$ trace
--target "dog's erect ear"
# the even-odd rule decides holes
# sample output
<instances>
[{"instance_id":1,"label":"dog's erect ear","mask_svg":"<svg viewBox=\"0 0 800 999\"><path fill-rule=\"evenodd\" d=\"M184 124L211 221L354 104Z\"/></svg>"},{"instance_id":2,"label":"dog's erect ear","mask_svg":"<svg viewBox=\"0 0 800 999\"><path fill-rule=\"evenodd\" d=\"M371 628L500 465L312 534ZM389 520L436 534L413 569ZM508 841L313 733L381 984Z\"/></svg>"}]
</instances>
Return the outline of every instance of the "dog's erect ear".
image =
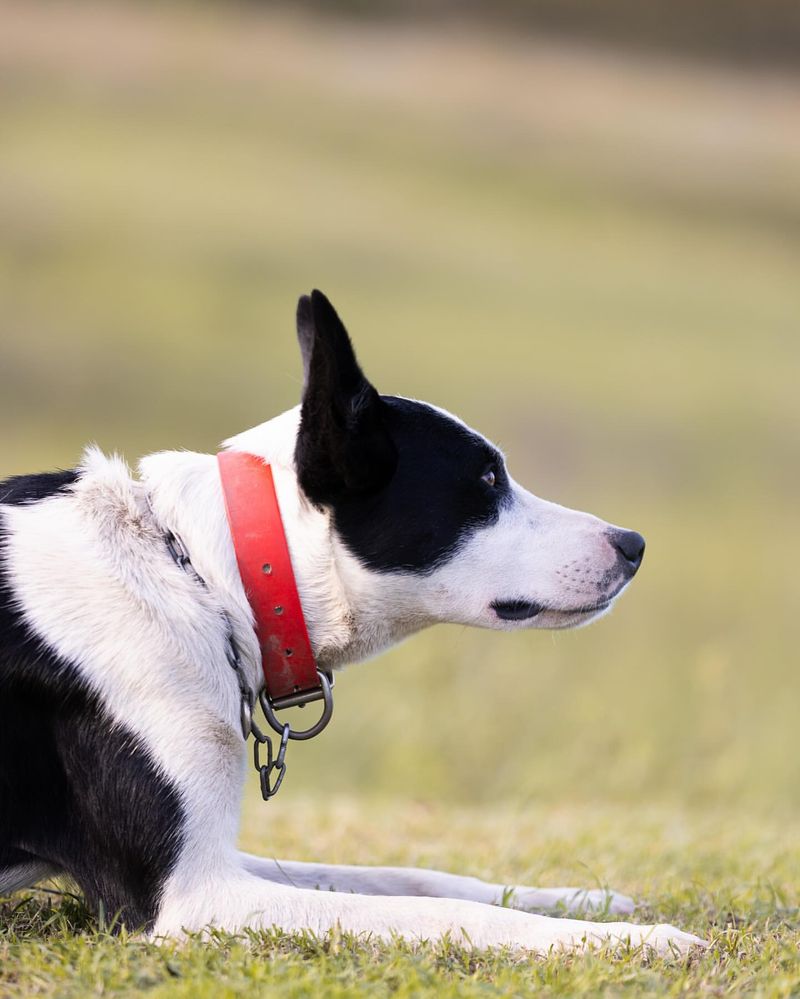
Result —
<instances>
[{"instance_id":1,"label":"dog's erect ear","mask_svg":"<svg viewBox=\"0 0 800 999\"><path fill-rule=\"evenodd\" d=\"M296 317L297 335L300 348L303 366L303 387L304 393L308 384L311 359L314 342L314 324L311 297L303 294L298 301Z\"/></svg>"},{"instance_id":2,"label":"dog's erect ear","mask_svg":"<svg viewBox=\"0 0 800 999\"><path fill-rule=\"evenodd\" d=\"M297 327L304 368L304 386L300 424L295 455L299 483L306 495L316 504L330 504L349 493L362 493L379 490L390 481L396 465L396 450L384 423L384 406L378 393L361 372L346 330L330 302L320 291L314 290L310 297L304 295L297 305Z\"/></svg>"}]
</instances>

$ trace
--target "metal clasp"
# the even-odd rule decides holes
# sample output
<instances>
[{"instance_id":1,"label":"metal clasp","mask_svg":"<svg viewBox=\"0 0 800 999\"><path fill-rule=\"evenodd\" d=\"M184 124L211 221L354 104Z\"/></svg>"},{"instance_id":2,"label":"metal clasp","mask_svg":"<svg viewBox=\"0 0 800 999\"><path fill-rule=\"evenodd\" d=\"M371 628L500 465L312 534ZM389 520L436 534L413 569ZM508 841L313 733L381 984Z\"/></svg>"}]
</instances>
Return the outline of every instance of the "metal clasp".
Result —
<instances>
[{"instance_id":1,"label":"metal clasp","mask_svg":"<svg viewBox=\"0 0 800 999\"><path fill-rule=\"evenodd\" d=\"M311 739L320 733L327 726L333 714L332 678L325 672L317 670L320 685L318 689L296 693L272 700L264 689L259 695L259 700L266 719L270 726L283 737L284 730L289 729L288 738L300 741ZM302 707L306 704L323 699L323 708L321 716L315 724L304 730L295 730L280 722L275 713L278 710L290 707Z\"/></svg>"},{"instance_id":2,"label":"metal clasp","mask_svg":"<svg viewBox=\"0 0 800 999\"><path fill-rule=\"evenodd\" d=\"M281 736L278 751L273 758L272 738L261 730L250 715L249 725L254 738L254 765L259 774L262 796L265 801L275 795L281 786L286 770L285 757L289 739L306 740L312 738L324 729L332 717L333 705L332 691L333 681L331 676L318 670L320 685L318 689L292 694L272 701L264 689L258 696L268 724ZM301 707L316 700L323 700L323 711L318 721L307 730L293 730L288 723L280 723L274 711L293 706ZM261 760L261 746L266 746L266 763ZM244 711L245 697L242 701Z\"/></svg>"},{"instance_id":3,"label":"metal clasp","mask_svg":"<svg viewBox=\"0 0 800 999\"><path fill-rule=\"evenodd\" d=\"M290 728L288 724L284 724L277 755L273 760L272 740L258 728L255 722L251 722L254 739L254 765L259 774L262 796L265 802L277 793L283 780L286 770L285 755L288 744ZM266 746L267 759L265 763L261 763L260 750L261 744ZM274 782L270 783L272 772L278 773Z\"/></svg>"}]
</instances>

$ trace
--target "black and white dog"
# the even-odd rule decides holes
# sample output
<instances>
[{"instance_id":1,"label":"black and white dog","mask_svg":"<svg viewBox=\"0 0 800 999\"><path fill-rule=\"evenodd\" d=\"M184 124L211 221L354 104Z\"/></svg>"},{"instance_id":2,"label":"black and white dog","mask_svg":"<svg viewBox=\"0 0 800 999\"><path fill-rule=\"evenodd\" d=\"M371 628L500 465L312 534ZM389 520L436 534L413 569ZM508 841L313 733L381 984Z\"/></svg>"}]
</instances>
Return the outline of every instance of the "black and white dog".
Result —
<instances>
[{"instance_id":1,"label":"black and white dog","mask_svg":"<svg viewBox=\"0 0 800 999\"><path fill-rule=\"evenodd\" d=\"M672 927L553 918L523 910L600 906L625 914L633 905L625 896L569 889L514 888L510 907L488 906L510 896L504 886L429 870L327 866L257 858L236 851L245 746L239 723L240 694L226 658L226 622L230 622L253 690L260 684L260 653L228 530L215 457L171 451L143 458L135 479L123 461L90 448L77 470L16 477L0 483L0 895L61 872L74 878L93 907L158 937L215 926L233 931L247 927L332 928L419 940L450 934L478 946L508 945L538 953L618 939L681 951L699 940ZM639 567L644 549L642 536L537 498L513 481L497 448L451 415L429 404L378 394L359 369L346 331L326 297L316 291L298 303L298 332L306 374L302 405L228 441L224 447L256 454L271 464L309 637L320 669L331 670L362 659L429 625L449 621L501 630L575 627L606 613ZM164 543L169 531L181 538L205 586L176 566Z\"/></svg>"}]
</instances>

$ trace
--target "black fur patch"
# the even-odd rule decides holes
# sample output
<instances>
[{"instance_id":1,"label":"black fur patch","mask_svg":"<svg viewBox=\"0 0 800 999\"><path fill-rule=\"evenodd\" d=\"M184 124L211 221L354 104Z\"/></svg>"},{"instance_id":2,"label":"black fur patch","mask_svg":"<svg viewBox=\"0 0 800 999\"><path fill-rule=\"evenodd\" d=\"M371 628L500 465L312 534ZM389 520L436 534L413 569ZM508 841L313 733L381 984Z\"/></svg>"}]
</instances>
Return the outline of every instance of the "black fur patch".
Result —
<instances>
[{"instance_id":1,"label":"black fur patch","mask_svg":"<svg viewBox=\"0 0 800 999\"><path fill-rule=\"evenodd\" d=\"M393 473L396 460L395 448L385 425L384 412L379 395L361 371L347 333L331 304L321 292L315 290L310 297L301 297L297 311L297 327L304 363L305 380L301 420L295 452L299 482L306 495L318 505L329 504L348 494L370 492L385 484Z\"/></svg>"},{"instance_id":2,"label":"black fur patch","mask_svg":"<svg viewBox=\"0 0 800 999\"><path fill-rule=\"evenodd\" d=\"M135 735L110 717L97 696L90 691L73 665L57 657L29 630L15 608L13 582L0 561L0 869L37 858L73 876L95 911L133 928L149 927L156 917L161 889L176 861L180 847L184 813L177 791L158 771ZM13 478L0 483L0 502L15 504L34 502L65 490L77 480L75 471ZM0 546L6 533L0 520Z\"/></svg>"},{"instance_id":3,"label":"black fur patch","mask_svg":"<svg viewBox=\"0 0 800 999\"><path fill-rule=\"evenodd\" d=\"M381 397L385 423L397 452L396 470L386 486L370 493L348 493L331 503L336 529L349 550L368 568L377 571L403 570L426 574L447 560L471 531L495 523L509 495L509 485L502 458L490 444L469 429L426 404L394 397ZM489 469L495 472L495 484L489 486L483 477Z\"/></svg>"},{"instance_id":4,"label":"black fur patch","mask_svg":"<svg viewBox=\"0 0 800 999\"><path fill-rule=\"evenodd\" d=\"M78 474L77 470L61 470L28 475L20 475L8 478L0 482L0 504L11 505L18 505L43 499L66 490L77 481Z\"/></svg>"},{"instance_id":5,"label":"black fur patch","mask_svg":"<svg viewBox=\"0 0 800 999\"><path fill-rule=\"evenodd\" d=\"M351 552L370 570L429 572L455 553L464 537L472 530L495 522L510 492L502 458L490 444L457 421L426 404L378 394L361 371L346 330L327 298L318 290L298 303L297 323L305 376L301 419L295 455L300 487L315 504L332 508L336 528ZM488 470L494 470L494 486L483 479Z\"/></svg>"}]
</instances>

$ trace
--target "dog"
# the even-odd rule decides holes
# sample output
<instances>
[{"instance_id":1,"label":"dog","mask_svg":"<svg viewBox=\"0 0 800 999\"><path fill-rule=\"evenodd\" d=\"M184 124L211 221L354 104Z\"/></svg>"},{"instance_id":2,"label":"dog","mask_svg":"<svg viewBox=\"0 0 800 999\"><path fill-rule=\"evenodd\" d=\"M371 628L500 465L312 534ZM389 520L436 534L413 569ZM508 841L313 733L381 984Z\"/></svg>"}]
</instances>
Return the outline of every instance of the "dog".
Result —
<instances>
[{"instance_id":1,"label":"dog","mask_svg":"<svg viewBox=\"0 0 800 999\"><path fill-rule=\"evenodd\" d=\"M209 929L341 930L418 941L449 937L477 947L508 947L537 954L619 942L683 952L700 940L675 928L547 916L555 908L631 913L633 902L621 894L565 888L513 888L426 869L342 867L271 860L236 851L248 728L240 714L262 686L262 652L226 514L219 464L212 455L172 451L145 456L136 479L121 459L89 448L77 469L9 478L0 484L0 892L6 895L57 874L76 881L92 908L156 939ZM296 322L305 375L301 405L224 443L225 454L247 454L270 466L307 634L320 677L369 656L438 621L503 630L577 627L606 614L639 568L645 547L641 535L535 497L512 479L499 449L442 408L405 398L379 395L360 369L348 335L329 299L317 290L299 300Z\"/></svg>"}]
</instances>

